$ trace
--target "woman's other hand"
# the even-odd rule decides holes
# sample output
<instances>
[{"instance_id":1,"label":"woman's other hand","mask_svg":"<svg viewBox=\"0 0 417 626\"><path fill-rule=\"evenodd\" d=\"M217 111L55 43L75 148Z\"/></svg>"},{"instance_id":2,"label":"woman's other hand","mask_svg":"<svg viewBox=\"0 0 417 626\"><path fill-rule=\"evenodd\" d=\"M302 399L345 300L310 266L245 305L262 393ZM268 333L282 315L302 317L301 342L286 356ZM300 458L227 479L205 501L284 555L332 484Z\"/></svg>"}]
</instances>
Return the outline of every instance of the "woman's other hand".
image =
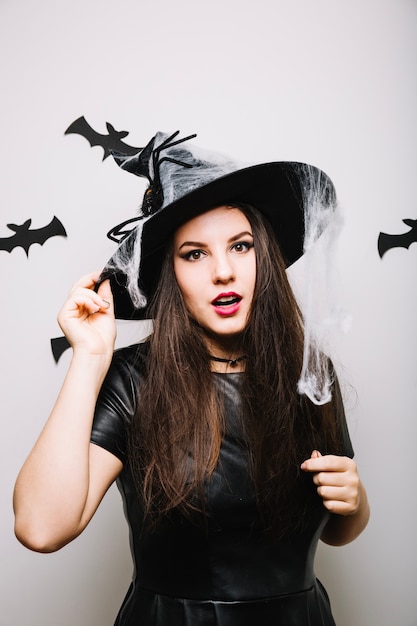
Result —
<instances>
[{"instance_id":1,"label":"woman's other hand","mask_svg":"<svg viewBox=\"0 0 417 626\"><path fill-rule=\"evenodd\" d=\"M356 464L350 457L331 455L322 455L316 450L312 452L311 457L302 463L301 469L312 474L312 478L325 507L332 515L323 532L321 539L325 542L332 545L343 545L355 539L364 529L368 522L370 514L366 491L359 477Z\"/></svg>"},{"instance_id":2,"label":"woman's other hand","mask_svg":"<svg viewBox=\"0 0 417 626\"><path fill-rule=\"evenodd\" d=\"M317 488L317 492L322 499L324 505L331 513L335 513L341 515L352 515L356 513L359 507L360 493L360 482L356 464L352 459L343 456L327 455L323 456L316 450L312 452L311 458L305 461L301 466L304 471L312 473L313 481Z\"/></svg>"}]
</instances>

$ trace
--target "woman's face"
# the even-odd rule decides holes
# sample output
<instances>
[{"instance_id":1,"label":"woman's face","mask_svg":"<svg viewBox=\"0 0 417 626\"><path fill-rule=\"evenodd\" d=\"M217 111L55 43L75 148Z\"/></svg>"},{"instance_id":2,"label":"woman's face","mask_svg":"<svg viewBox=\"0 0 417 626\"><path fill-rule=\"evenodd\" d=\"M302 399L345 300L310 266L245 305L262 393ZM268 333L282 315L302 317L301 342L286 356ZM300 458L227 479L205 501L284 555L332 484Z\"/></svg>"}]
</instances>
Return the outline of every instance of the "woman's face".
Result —
<instances>
[{"instance_id":1,"label":"woman's face","mask_svg":"<svg viewBox=\"0 0 417 626\"><path fill-rule=\"evenodd\" d=\"M239 209L225 206L220 206L191 219L177 230L174 237L174 272L187 309L192 317L205 329L222 340L226 340L242 332L246 326L254 292L256 276L256 260L251 226L247 218Z\"/></svg>"}]
</instances>

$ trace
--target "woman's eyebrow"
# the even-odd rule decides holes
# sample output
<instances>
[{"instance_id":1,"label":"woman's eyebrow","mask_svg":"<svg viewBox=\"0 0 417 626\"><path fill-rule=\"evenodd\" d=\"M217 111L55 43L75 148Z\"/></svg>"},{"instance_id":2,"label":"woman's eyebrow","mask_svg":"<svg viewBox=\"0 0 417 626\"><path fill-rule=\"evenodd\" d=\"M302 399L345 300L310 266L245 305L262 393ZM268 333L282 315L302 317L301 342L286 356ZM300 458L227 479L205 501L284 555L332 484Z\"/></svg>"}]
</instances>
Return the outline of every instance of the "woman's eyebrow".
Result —
<instances>
[{"instance_id":1,"label":"woman's eyebrow","mask_svg":"<svg viewBox=\"0 0 417 626\"><path fill-rule=\"evenodd\" d=\"M191 247L200 248L207 247L207 244L203 243L204 242L190 241L185 241L179 246L178 250L180 250L184 247Z\"/></svg>"},{"instance_id":2,"label":"woman's eyebrow","mask_svg":"<svg viewBox=\"0 0 417 626\"><path fill-rule=\"evenodd\" d=\"M228 240L228 243L231 243L245 236L249 236L248 235L253 238L253 234L249 231L242 231L242 232L236 235L235 235Z\"/></svg>"},{"instance_id":3,"label":"woman's eyebrow","mask_svg":"<svg viewBox=\"0 0 417 626\"><path fill-rule=\"evenodd\" d=\"M178 250L180 250L184 247L189 247L202 248L207 247L208 244L203 242L195 241L185 241L179 246ZM245 236L249 236L253 238L253 234L249 231L243 231L239 233L235 235L234 235L227 240L227 243L231 243Z\"/></svg>"}]
</instances>

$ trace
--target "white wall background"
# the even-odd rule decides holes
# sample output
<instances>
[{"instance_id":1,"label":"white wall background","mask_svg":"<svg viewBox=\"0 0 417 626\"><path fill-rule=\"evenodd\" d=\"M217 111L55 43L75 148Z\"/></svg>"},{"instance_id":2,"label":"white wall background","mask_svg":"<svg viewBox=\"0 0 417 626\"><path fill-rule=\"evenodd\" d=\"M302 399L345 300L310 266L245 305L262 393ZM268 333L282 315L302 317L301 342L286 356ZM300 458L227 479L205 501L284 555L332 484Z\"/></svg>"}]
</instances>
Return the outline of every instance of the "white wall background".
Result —
<instances>
[{"instance_id":1,"label":"white wall background","mask_svg":"<svg viewBox=\"0 0 417 626\"><path fill-rule=\"evenodd\" d=\"M55 214L67 228L68 238L55 237L28 250L0 251L1 291L1 351L0 626L111 626L132 575L126 528L116 488L112 488L85 534L57 554L39 555L26 550L14 539L11 500L15 477L48 415L68 364L68 352L55 364L48 341L60 335L55 317L73 281L87 271L101 267L115 247L104 235L113 225L133 215L143 192L140 180L119 170L109 158L103 162L101 147L90 148L84 137L63 134L69 124L83 114L96 130L104 133L106 120L130 133L125 142L142 147L158 129L198 133L198 144L250 161L302 160L323 168L334 179L345 213L345 227L340 240L338 281L343 305L353 314L351 333L336 339L335 354L353 391L347 394L348 419L357 459L372 504L372 519L366 532L354 543L344 548L321 547L316 567L331 596L338 626L416 626L417 602L415 591L416 533L416 334L417 292L415 278L417 246L389 251L381 261L376 249L379 232L396 233L406 232L402 218L417 218L415 190L417 92L416 88L417 4L414 0L213 0L201 3L195 0L74 0L65 3L54 0L0 0L1 103L0 108L0 237L10 236L6 223L21 224L31 216L33 228L46 225ZM119 344L127 343L139 329L120 324Z\"/></svg>"}]
</instances>

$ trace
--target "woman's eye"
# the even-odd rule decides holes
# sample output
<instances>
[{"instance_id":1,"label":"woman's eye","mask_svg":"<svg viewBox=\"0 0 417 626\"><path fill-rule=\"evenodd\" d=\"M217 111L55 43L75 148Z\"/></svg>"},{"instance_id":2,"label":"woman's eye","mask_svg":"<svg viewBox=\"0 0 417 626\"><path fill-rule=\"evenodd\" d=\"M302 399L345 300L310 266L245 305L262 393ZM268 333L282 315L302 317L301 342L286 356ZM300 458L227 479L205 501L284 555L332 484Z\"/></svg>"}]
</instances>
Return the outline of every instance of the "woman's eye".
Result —
<instances>
[{"instance_id":1,"label":"woman's eye","mask_svg":"<svg viewBox=\"0 0 417 626\"><path fill-rule=\"evenodd\" d=\"M253 247L253 244L248 242L238 242L231 248L235 251L238 252L238 253L247 251Z\"/></svg>"},{"instance_id":2,"label":"woman's eye","mask_svg":"<svg viewBox=\"0 0 417 626\"><path fill-rule=\"evenodd\" d=\"M189 252L183 257L187 260L192 261L197 261L201 258L203 254L201 250L193 250Z\"/></svg>"}]
</instances>

